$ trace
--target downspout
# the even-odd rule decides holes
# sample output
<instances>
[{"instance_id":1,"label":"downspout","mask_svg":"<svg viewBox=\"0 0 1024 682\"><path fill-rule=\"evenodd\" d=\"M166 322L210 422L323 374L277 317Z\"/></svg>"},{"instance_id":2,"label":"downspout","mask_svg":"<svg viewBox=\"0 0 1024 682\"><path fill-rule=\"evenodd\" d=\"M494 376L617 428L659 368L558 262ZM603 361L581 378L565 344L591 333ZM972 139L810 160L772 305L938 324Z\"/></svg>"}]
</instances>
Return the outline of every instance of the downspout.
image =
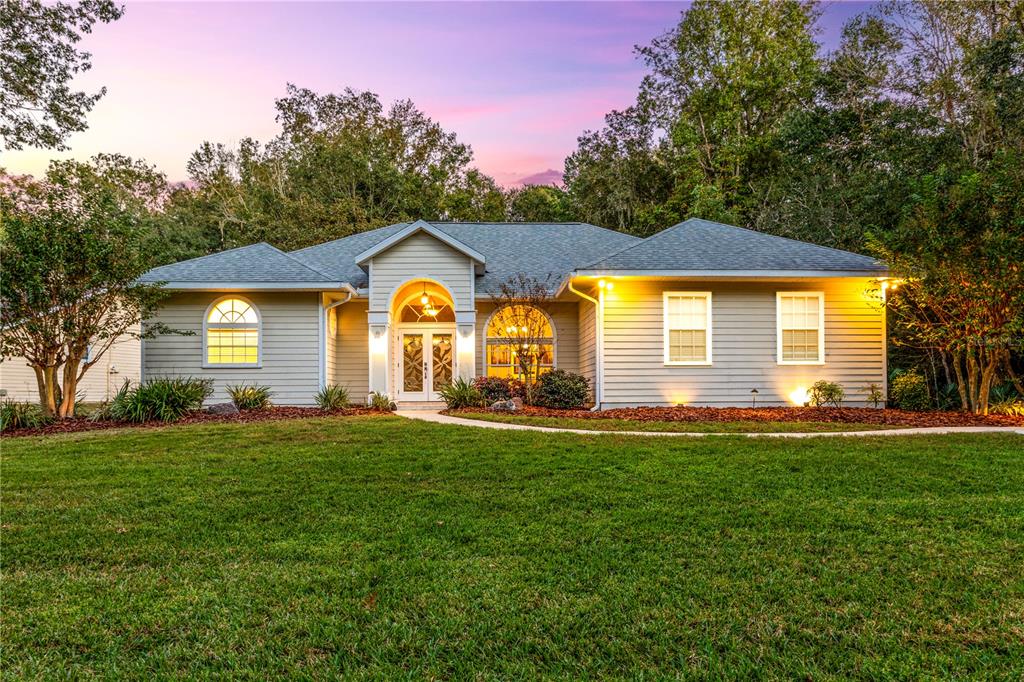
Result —
<instances>
[{"instance_id":1,"label":"downspout","mask_svg":"<svg viewBox=\"0 0 1024 682\"><path fill-rule=\"evenodd\" d=\"M346 296L342 299L323 307L320 319L321 333L321 341L323 352L320 363L320 379L321 389L327 385L326 368L326 355L327 349L326 336L329 332L330 328L327 319L329 311L350 301L357 291L351 285L345 284Z\"/></svg>"},{"instance_id":2,"label":"downspout","mask_svg":"<svg viewBox=\"0 0 1024 682\"><path fill-rule=\"evenodd\" d=\"M574 288L571 274L567 282L567 289L571 292L590 302L595 305L595 323L596 327L595 338L596 363L595 380L595 404L591 411L599 411L603 402L603 376L604 372L603 351L603 306L599 300Z\"/></svg>"}]
</instances>

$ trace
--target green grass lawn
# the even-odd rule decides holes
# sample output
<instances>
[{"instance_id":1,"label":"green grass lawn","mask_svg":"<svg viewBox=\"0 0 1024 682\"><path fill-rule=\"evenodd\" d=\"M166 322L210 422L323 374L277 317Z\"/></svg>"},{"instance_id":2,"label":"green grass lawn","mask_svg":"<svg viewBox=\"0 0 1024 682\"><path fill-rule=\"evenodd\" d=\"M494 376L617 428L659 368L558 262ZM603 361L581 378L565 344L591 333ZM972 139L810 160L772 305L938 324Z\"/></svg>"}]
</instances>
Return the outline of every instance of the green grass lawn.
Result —
<instances>
[{"instance_id":1,"label":"green grass lawn","mask_svg":"<svg viewBox=\"0 0 1024 682\"><path fill-rule=\"evenodd\" d=\"M806 422L713 421L697 422L667 421L649 421L607 418L577 418L511 414L496 412L460 412L452 416L484 421L531 425L544 427L578 429L598 431L627 431L693 433L782 433L864 431L906 428L907 427L868 423Z\"/></svg>"},{"instance_id":2,"label":"green grass lawn","mask_svg":"<svg viewBox=\"0 0 1024 682\"><path fill-rule=\"evenodd\" d=\"M516 678L620 676L654 678L682 675L740 678L892 678L958 676L1021 679L1024 659L1024 438L1005 434L792 440L674 439L494 431L406 421L396 417L365 417L145 429L2 441L2 672L7 679L100 676L107 678L194 677Z\"/></svg>"}]
</instances>

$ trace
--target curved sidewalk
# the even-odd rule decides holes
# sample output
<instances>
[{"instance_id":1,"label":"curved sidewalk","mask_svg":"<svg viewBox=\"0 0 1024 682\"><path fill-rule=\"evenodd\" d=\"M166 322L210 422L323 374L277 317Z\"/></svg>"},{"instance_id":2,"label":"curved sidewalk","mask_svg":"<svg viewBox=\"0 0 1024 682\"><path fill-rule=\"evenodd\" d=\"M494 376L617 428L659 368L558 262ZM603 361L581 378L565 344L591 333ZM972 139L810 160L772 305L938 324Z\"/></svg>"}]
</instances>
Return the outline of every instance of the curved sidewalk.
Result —
<instances>
[{"instance_id":1,"label":"curved sidewalk","mask_svg":"<svg viewBox=\"0 0 1024 682\"><path fill-rule=\"evenodd\" d=\"M605 431L565 428L546 427L531 425L468 419L441 414L437 411L423 410L398 410L395 414L402 417L435 423L504 430L520 430L587 435L612 435L674 437L695 437L718 436L795 438L850 436L885 436L970 433L1013 433L1024 436L1024 427L937 427L886 429L861 431L813 432L770 432L731 433L619 431Z\"/></svg>"}]
</instances>

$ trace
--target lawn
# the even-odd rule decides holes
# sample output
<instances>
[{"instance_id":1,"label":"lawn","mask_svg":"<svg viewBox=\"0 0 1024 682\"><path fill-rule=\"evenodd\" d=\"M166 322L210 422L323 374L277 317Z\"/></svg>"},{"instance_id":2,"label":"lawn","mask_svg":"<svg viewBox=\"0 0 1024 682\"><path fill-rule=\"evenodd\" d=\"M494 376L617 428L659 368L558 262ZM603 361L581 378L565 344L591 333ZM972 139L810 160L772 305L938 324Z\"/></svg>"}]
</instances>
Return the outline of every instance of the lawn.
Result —
<instances>
[{"instance_id":1,"label":"lawn","mask_svg":"<svg viewBox=\"0 0 1024 682\"><path fill-rule=\"evenodd\" d=\"M672 439L496 431L411 422L395 417L351 417L145 429L6 440L2 443L2 672L6 678L103 677L500 678L692 675L737 678L889 678L961 676L1021 679L1024 669L1024 438L1005 434L788 440Z\"/></svg>"},{"instance_id":2,"label":"lawn","mask_svg":"<svg viewBox=\"0 0 1024 682\"><path fill-rule=\"evenodd\" d=\"M544 427L577 429L599 431L627 431L693 433L784 433L862 431L909 428L904 426L869 423L815 422L809 421L699 421L695 422L673 421L654 421L623 419L590 419L512 414L492 411L460 411L452 416L484 421L531 425Z\"/></svg>"}]
</instances>

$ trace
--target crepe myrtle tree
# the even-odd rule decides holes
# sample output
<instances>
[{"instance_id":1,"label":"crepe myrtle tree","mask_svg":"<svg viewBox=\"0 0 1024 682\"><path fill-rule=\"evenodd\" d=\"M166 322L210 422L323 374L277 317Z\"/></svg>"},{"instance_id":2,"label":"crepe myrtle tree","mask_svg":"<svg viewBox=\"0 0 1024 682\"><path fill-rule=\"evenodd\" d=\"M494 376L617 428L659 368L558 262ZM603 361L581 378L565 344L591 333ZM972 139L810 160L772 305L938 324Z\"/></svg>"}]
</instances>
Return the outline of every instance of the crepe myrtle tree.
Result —
<instances>
[{"instance_id":1,"label":"crepe myrtle tree","mask_svg":"<svg viewBox=\"0 0 1024 682\"><path fill-rule=\"evenodd\" d=\"M920 180L898 228L871 242L893 273L906 280L889 293L889 311L896 343L940 353L956 385L963 410L987 415L990 392L1004 369L1015 382L1010 357L1024 350L1024 155L1012 154L993 161L985 172L943 169Z\"/></svg>"},{"instance_id":2,"label":"crepe myrtle tree","mask_svg":"<svg viewBox=\"0 0 1024 682\"><path fill-rule=\"evenodd\" d=\"M538 377L541 352L540 347L549 341L551 334L549 315L553 299L550 290L550 278L543 281L520 273L501 283L496 291L491 292L490 298L495 307L495 312L487 333L490 337L504 339L515 351L517 368L524 381L527 403L533 403L533 385Z\"/></svg>"},{"instance_id":3,"label":"crepe myrtle tree","mask_svg":"<svg viewBox=\"0 0 1024 682\"><path fill-rule=\"evenodd\" d=\"M121 156L101 155L89 162L53 161L42 180L0 174L0 260L4 264L0 285L0 355L23 358L35 370L41 406L46 413L58 417L73 417L78 383L122 335L142 335L132 330L151 314L166 295L159 285L138 283L138 279L151 265L142 245L143 235L167 188L164 177L146 165ZM147 326L146 336L170 331L157 324Z\"/></svg>"}]
</instances>

